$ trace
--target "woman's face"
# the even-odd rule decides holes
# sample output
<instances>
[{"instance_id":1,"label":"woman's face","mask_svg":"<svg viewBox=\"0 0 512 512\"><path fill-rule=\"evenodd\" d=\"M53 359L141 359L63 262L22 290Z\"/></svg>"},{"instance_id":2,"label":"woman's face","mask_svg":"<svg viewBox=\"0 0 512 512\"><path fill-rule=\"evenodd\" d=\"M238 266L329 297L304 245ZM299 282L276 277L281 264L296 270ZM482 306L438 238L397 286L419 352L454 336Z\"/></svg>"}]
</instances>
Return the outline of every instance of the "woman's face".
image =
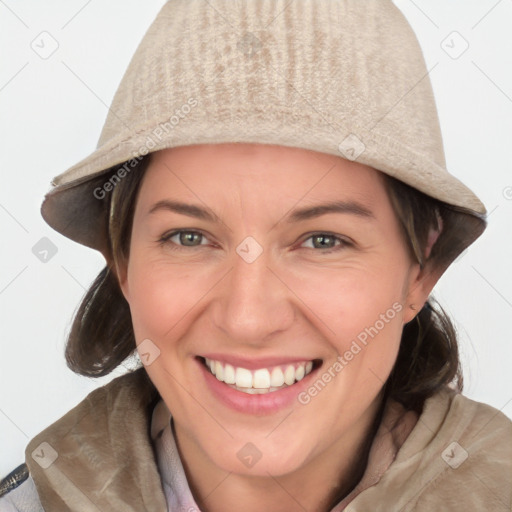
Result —
<instances>
[{"instance_id":1,"label":"woman's face","mask_svg":"<svg viewBox=\"0 0 512 512\"><path fill-rule=\"evenodd\" d=\"M180 147L155 153L144 177L135 208L129 261L119 280L130 306L137 344L147 372L172 413L180 448L207 464L230 472L255 475L282 475L314 463L317 458L361 437L361 431L376 411L379 395L396 359L403 325L415 315L408 305L422 306L430 291L422 284L418 265L412 262L379 172L365 165L302 149L252 144L223 144ZM207 368L208 360L216 374Z\"/></svg>"}]
</instances>

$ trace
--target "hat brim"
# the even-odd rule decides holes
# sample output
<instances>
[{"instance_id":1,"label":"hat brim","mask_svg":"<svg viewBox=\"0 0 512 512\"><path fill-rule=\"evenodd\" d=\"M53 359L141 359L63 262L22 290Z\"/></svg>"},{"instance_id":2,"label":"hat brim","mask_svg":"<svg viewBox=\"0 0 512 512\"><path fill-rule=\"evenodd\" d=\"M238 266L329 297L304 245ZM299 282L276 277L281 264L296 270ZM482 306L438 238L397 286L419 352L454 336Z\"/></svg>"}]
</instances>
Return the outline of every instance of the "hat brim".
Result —
<instances>
[{"instance_id":1,"label":"hat brim","mask_svg":"<svg viewBox=\"0 0 512 512\"><path fill-rule=\"evenodd\" d=\"M41 207L41 213L46 222L63 235L77 242L100 251L104 254L108 253L108 210L105 199L115 186L115 182L108 185L107 173L123 163L126 172L137 172L139 164L146 157L141 154L140 148L144 148L152 132L150 128L146 130L136 130L137 136L129 140L117 141L100 148L64 173L53 179L54 187L45 197ZM411 149L377 133L360 130L357 138L364 146L364 150L353 159L349 153L341 153L335 143L340 137L329 141L326 137L315 141L314 135L309 135L309 145L298 145L295 129L293 133L280 132L279 145L304 148L352 160L372 167L440 201L463 210L468 214L484 219L486 214L486 208L473 191L444 169ZM244 143L276 144L276 138L270 130L240 138L236 126L225 125L220 131L217 124L215 135L188 133L185 128L173 137L159 141L148 154L162 149L193 144L216 144L237 142Z\"/></svg>"}]
</instances>

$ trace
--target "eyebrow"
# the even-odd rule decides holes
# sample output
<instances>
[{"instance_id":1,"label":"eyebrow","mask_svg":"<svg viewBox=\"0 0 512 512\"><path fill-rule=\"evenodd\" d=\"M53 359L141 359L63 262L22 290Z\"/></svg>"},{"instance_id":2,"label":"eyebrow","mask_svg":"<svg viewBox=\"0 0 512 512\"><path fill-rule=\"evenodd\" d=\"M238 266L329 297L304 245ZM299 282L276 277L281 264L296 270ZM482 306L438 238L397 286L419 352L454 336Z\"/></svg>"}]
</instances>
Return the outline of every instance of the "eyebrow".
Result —
<instances>
[{"instance_id":1,"label":"eyebrow","mask_svg":"<svg viewBox=\"0 0 512 512\"><path fill-rule=\"evenodd\" d=\"M337 213L350 214L369 219L375 219L375 216L372 211L365 206L354 201L336 201L295 210L289 215L285 219L287 223L291 223L306 220L330 213Z\"/></svg>"},{"instance_id":2,"label":"eyebrow","mask_svg":"<svg viewBox=\"0 0 512 512\"><path fill-rule=\"evenodd\" d=\"M170 200L162 200L154 204L149 211L149 215L161 210L169 211L207 221L219 223L221 220L214 212L207 208L196 205Z\"/></svg>"},{"instance_id":3,"label":"eyebrow","mask_svg":"<svg viewBox=\"0 0 512 512\"><path fill-rule=\"evenodd\" d=\"M298 222L318 217L326 214L333 213L351 214L362 218L371 219L376 219L372 211L362 204L352 201L335 201L294 210L292 213L285 216L285 222L290 223ZM174 212L180 214L215 223L221 222L221 220L211 209L195 205L172 200L161 200L154 204L149 211L149 215L161 210Z\"/></svg>"}]
</instances>

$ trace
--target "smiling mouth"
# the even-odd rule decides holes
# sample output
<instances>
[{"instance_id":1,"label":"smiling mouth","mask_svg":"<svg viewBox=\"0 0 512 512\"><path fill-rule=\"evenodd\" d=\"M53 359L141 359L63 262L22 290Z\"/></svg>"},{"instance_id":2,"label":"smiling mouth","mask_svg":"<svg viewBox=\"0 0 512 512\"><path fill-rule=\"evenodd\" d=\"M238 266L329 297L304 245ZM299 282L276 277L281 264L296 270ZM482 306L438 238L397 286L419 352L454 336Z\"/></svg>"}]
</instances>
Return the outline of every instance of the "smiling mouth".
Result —
<instances>
[{"instance_id":1,"label":"smiling mouth","mask_svg":"<svg viewBox=\"0 0 512 512\"><path fill-rule=\"evenodd\" d=\"M322 361L318 359L273 366L254 370L250 370L242 367L236 367L232 365L221 361L200 357L200 359L209 372L219 380L228 386L239 391L249 394L264 394L280 390L284 388L292 386L301 380L322 364Z\"/></svg>"}]
</instances>

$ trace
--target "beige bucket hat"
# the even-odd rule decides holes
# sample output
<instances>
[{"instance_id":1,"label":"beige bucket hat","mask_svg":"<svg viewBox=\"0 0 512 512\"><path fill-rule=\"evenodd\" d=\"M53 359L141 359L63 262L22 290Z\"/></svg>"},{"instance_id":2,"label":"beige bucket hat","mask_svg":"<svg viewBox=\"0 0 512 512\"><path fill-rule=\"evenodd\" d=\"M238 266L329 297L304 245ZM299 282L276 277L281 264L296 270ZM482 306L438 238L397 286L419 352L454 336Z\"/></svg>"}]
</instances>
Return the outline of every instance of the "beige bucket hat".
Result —
<instances>
[{"instance_id":1,"label":"beige bucket hat","mask_svg":"<svg viewBox=\"0 0 512 512\"><path fill-rule=\"evenodd\" d=\"M147 154L161 149L193 144L235 142L262 143L304 148L339 156L371 166L437 199L461 209L467 215L485 218L485 206L472 191L447 171L437 112L427 68L415 34L399 9L389 0L170 0L164 5L139 45L115 95L95 152L55 178L40 210L48 224L65 236L108 254L108 209L105 204L117 182L134 169ZM105 173L120 165L113 179L107 181Z\"/></svg>"}]
</instances>

